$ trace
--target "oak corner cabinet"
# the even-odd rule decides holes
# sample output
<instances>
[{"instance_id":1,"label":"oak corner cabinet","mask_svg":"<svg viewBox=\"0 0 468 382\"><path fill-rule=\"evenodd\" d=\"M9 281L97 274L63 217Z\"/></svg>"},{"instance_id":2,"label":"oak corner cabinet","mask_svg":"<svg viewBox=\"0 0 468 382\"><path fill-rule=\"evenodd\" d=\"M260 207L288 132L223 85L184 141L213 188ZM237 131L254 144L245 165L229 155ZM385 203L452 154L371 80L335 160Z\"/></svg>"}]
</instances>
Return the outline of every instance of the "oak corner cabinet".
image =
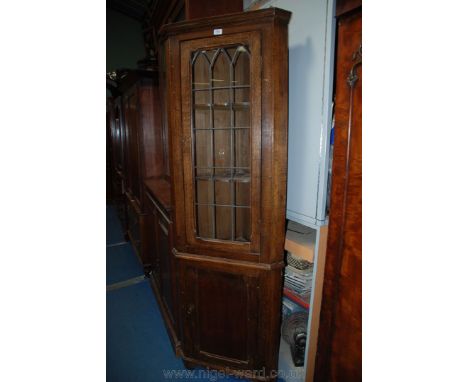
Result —
<instances>
[{"instance_id":1,"label":"oak corner cabinet","mask_svg":"<svg viewBox=\"0 0 468 382\"><path fill-rule=\"evenodd\" d=\"M172 210L172 253L177 269L177 304L182 356L187 365L199 365L224 370L257 379L270 379L270 372L277 369L280 331L283 259L284 255L287 159L288 97L288 25L291 13L274 7L263 10L186 21L165 25L160 31L165 63L165 78ZM264 370L259 375L252 375L252 370Z\"/></svg>"}]
</instances>

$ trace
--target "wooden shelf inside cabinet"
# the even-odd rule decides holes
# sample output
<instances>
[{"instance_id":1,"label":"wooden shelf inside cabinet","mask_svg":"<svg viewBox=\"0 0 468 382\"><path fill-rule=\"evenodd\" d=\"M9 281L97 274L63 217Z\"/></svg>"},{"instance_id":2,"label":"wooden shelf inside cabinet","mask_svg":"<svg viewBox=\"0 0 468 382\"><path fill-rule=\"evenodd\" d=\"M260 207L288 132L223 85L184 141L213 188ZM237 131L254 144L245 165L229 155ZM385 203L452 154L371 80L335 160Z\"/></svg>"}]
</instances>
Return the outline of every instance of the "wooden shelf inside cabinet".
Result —
<instances>
[{"instance_id":1,"label":"wooden shelf inside cabinet","mask_svg":"<svg viewBox=\"0 0 468 382\"><path fill-rule=\"evenodd\" d=\"M314 262L314 258L316 239L316 230L293 221L289 221L288 223L285 242L285 249L295 256L301 258L310 262Z\"/></svg>"}]
</instances>

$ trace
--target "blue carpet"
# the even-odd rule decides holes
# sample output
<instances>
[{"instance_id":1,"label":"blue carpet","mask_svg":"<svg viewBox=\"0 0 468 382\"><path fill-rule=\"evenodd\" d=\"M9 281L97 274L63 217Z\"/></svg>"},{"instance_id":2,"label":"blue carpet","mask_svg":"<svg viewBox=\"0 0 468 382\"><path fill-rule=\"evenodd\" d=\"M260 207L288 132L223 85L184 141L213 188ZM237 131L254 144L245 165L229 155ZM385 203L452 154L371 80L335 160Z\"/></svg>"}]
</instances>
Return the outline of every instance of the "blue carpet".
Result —
<instances>
[{"instance_id":1,"label":"blue carpet","mask_svg":"<svg viewBox=\"0 0 468 382\"><path fill-rule=\"evenodd\" d=\"M122 242L124 241L124 236L122 227L117 215L117 211L116 211L115 207L109 205L106 209L106 245Z\"/></svg>"},{"instance_id":2,"label":"blue carpet","mask_svg":"<svg viewBox=\"0 0 468 382\"><path fill-rule=\"evenodd\" d=\"M106 283L107 285L127 280L144 274L143 268L136 255L131 244L129 242L121 245L106 247L107 256L106 263Z\"/></svg>"},{"instance_id":3,"label":"blue carpet","mask_svg":"<svg viewBox=\"0 0 468 382\"><path fill-rule=\"evenodd\" d=\"M202 369L186 370L181 360L175 357L162 317L148 280L140 283L116 290L107 293L107 381L114 382L148 382L174 380L188 381L195 379L203 381L215 381L240 382L246 380L233 377L218 376L216 372Z\"/></svg>"},{"instance_id":4,"label":"blue carpet","mask_svg":"<svg viewBox=\"0 0 468 382\"><path fill-rule=\"evenodd\" d=\"M106 283L107 285L127 280L144 274L142 265L140 263L130 243L124 243L124 237L122 227L117 215L115 207L111 206L107 206L106 211L106 230L107 234L106 263ZM112 246L112 244L117 244L122 243L119 245Z\"/></svg>"},{"instance_id":5,"label":"blue carpet","mask_svg":"<svg viewBox=\"0 0 468 382\"><path fill-rule=\"evenodd\" d=\"M131 382L160 381L164 380L163 369L184 369L182 362L174 356L164 324L148 280L141 283L107 293L107 381L116 382Z\"/></svg>"},{"instance_id":6,"label":"blue carpet","mask_svg":"<svg viewBox=\"0 0 468 382\"><path fill-rule=\"evenodd\" d=\"M113 290L107 292L106 315L107 326L106 331L106 342L107 350L106 361L108 382L138 382L179 381L191 381L195 380L215 382L215 381L238 382L247 380L218 374L213 370L209 371L204 369L186 370L181 359L176 358L174 353L156 300L148 280L147 279L139 283ZM130 243L107 247L107 285L143 275L143 270ZM108 234L109 232L109 222L117 229L121 229L114 207L108 207L107 212Z\"/></svg>"}]
</instances>

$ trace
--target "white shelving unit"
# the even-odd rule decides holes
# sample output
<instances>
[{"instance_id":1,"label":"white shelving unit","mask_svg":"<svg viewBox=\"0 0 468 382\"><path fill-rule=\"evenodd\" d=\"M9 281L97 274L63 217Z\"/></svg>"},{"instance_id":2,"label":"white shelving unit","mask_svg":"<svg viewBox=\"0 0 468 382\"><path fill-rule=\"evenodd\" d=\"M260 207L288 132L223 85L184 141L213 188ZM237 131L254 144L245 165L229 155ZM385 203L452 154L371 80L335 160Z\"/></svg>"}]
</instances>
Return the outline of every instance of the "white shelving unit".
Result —
<instances>
[{"instance_id":1,"label":"white shelving unit","mask_svg":"<svg viewBox=\"0 0 468 382\"><path fill-rule=\"evenodd\" d=\"M300 382L311 379L313 375L315 364L315 357L317 346L318 332L324 272L328 226L324 225L314 229L298 225L294 222L290 222L288 228L292 227L295 230L303 229L299 232L310 232L304 235L293 231L287 232L285 245L285 249L298 256L304 259L314 263L313 275L309 313L308 328L305 363L304 367L298 367L294 366L291 355L289 346L282 338L280 347L278 369L282 378L287 381Z\"/></svg>"}]
</instances>

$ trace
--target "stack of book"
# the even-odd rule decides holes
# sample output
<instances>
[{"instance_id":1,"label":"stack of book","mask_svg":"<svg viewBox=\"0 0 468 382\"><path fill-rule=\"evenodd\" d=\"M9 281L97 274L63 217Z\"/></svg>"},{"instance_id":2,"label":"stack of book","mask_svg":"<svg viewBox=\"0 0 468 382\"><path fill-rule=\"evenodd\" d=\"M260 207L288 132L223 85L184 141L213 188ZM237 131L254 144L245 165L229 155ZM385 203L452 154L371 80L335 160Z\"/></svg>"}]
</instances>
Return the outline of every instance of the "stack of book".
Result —
<instances>
[{"instance_id":1,"label":"stack of book","mask_svg":"<svg viewBox=\"0 0 468 382\"><path fill-rule=\"evenodd\" d=\"M285 269L284 296L293 301L297 304L306 309L309 309L310 296L312 284L313 270L313 264L309 262L307 267L302 266L301 269L293 266L294 262L288 261L288 264ZM291 254L288 254L288 259L291 259Z\"/></svg>"},{"instance_id":2,"label":"stack of book","mask_svg":"<svg viewBox=\"0 0 468 382\"><path fill-rule=\"evenodd\" d=\"M291 314L298 312L302 312L306 311L303 306L297 303L296 303L290 299L289 298L283 297L282 305L282 309L283 317L287 317Z\"/></svg>"}]
</instances>

